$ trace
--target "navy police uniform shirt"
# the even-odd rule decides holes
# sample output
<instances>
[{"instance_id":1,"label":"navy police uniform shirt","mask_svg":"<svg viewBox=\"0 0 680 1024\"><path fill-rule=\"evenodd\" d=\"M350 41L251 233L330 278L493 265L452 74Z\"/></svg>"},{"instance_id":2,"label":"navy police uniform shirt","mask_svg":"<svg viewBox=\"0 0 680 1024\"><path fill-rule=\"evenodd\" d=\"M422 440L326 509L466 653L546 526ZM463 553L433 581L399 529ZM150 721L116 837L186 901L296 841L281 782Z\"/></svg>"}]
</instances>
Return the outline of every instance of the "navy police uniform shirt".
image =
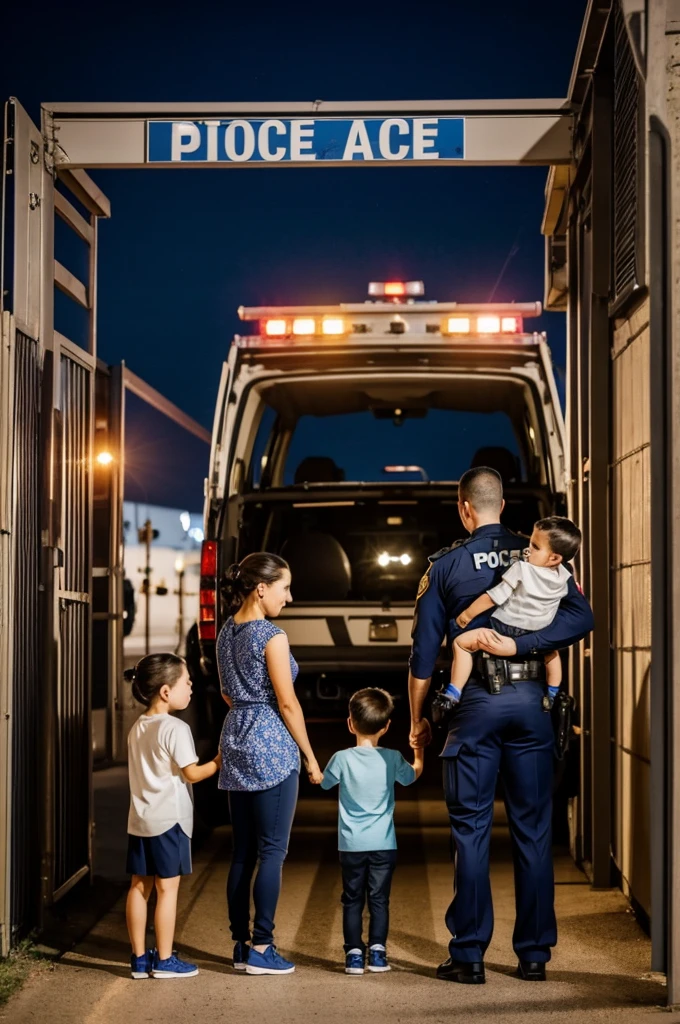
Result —
<instances>
[{"instance_id":1,"label":"navy police uniform shirt","mask_svg":"<svg viewBox=\"0 0 680 1024\"><path fill-rule=\"evenodd\" d=\"M473 601L496 583L513 560L521 557L528 540L497 523L480 527L467 539L430 557L430 566L419 587L413 631L410 670L415 678L426 679L431 678L444 637L450 643L461 631L455 620ZM581 639L593 628L592 610L572 578L569 582L569 589L552 623L540 630L515 639L518 655L527 656L567 647ZM485 624L488 620L488 613L471 622L470 628Z\"/></svg>"}]
</instances>

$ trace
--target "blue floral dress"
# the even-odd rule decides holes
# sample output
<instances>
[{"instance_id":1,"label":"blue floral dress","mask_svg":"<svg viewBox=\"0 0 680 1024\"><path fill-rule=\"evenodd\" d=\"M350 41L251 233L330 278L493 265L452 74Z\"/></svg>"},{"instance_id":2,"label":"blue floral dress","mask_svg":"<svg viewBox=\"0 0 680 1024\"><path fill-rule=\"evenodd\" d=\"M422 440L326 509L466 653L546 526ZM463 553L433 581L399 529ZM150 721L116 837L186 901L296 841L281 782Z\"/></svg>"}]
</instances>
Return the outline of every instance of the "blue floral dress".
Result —
<instances>
[{"instance_id":1,"label":"blue floral dress","mask_svg":"<svg viewBox=\"0 0 680 1024\"><path fill-rule=\"evenodd\" d=\"M217 642L217 658L222 692L232 700L232 706L225 719L220 740L222 760L218 785L219 789L233 791L257 791L269 789L300 769L299 749L281 718L274 690L266 665L265 648L270 639L284 631L265 619L237 623L230 617L221 630ZM298 666L291 654L290 658L293 682L298 675Z\"/></svg>"}]
</instances>

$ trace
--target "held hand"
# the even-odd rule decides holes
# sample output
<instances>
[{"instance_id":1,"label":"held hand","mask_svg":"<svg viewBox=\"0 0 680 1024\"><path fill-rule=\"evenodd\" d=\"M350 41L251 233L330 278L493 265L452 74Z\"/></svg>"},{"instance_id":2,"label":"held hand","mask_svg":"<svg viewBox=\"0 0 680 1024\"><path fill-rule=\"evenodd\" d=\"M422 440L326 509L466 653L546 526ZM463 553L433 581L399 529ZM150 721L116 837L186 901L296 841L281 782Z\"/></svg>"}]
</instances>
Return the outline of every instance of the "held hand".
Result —
<instances>
[{"instance_id":1,"label":"held hand","mask_svg":"<svg viewBox=\"0 0 680 1024\"><path fill-rule=\"evenodd\" d=\"M422 717L418 722L412 723L409 738L409 742L412 748L417 749L429 745L432 739L431 727L429 721Z\"/></svg>"},{"instance_id":2,"label":"held hand","mask_svg":"<svg viewBox=\"0 0 680 1024\"><path fill-rule=\"evenodd\" d=\"M324 775L316 761L311 761L307 763L306 769L310 782L315 785L318 785L322 782Z\"/></svg>"},{"instance_id":3,"label":"held hand","mask_svg":"<svg viewBox=\"0 0 680 1024\"><path fill-rule=\"evenodd\" d=\"M480 649L498 657L511 657L515 655L517 651L516 644L512 638L501 636L492 629L488 628L481 628L478 634L478 645Z\"/></svg>"}]
</instances>

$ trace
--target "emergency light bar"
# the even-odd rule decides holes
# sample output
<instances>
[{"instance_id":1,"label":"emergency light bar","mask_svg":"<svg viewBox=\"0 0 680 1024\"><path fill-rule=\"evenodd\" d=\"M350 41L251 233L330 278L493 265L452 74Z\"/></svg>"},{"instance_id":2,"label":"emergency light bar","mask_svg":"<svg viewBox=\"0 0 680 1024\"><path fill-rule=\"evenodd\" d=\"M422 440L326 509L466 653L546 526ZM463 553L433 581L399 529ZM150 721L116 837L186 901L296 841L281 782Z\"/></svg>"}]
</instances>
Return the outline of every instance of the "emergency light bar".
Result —
<instances>
[{"instance_id":1,"label":"emergency light bar","mask_svg":"<svg viewBox=\"0 0 680 1024\"><path fill-rule=\"evenodd\" d=\"M368 295L375 297L387 297L392 298L420 296L424 295L424 283L420 281L400 282L402 281L393 281L391 282L370 282L368 288Z\"/></svg>"}]
</instances>

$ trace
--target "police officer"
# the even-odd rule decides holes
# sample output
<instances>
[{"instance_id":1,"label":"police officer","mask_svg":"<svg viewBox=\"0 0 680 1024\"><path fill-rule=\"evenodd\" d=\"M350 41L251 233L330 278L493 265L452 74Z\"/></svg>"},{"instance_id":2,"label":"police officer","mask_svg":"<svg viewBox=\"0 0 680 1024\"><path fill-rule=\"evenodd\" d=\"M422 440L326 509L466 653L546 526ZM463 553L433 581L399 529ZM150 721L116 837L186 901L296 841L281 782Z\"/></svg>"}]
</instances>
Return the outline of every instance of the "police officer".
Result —
<instances>
[{"instance_id":1,"label":"police officer","mask_svg":"<svg viewBox=\"0 0 680 1024\"><path fill-rule=\"evenodd\" d=\"M519 961L517 975L524 980L545 980L545 967L556 939L551 832L551 795L553 772L553 735L550 715L544 710L543 653L571 645L585 636L593 627L592 611L573 580L553 622L540 631L515 638L500 637L490 629L483 631L483 646L493 659L476 656L477 668L451 718L449 731L442 755L445 796L450 818L455 856L454 897L445 918L452 937L449 946L450 957L436 969L440 979L472 984L485 983L484 956L492 936L493 914L489 876L489 849L497 774L502 775L515 864L516 916L513 945ZM514 558L521 556L526 541L500 524L503 503L501 478L495 470L481 466L467 471L460 480L458 508L461 520L470 537L433 556L418 589L409 678L412 744L420 746L431 742L431 729L421 712L444 636L450 643L459 631L455 619L472 601L491 586ZM485 676L484 667L492 664L493 686Z\"/></svg>"}]
</instances>

